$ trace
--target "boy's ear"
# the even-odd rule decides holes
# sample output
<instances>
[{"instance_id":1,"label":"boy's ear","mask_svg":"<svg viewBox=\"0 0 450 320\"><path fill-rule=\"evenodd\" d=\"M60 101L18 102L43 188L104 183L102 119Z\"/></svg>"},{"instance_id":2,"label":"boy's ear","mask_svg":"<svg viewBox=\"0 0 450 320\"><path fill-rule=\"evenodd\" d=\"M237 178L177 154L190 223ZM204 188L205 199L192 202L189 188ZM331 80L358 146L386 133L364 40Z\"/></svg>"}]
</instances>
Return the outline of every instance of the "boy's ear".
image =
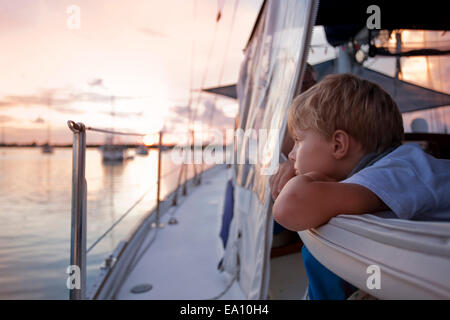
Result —
<instances>
[{"instance_id":1,"label":"boy's ear","mask_svg":"<svg viewBox=\"0 0 450 320\"><path fill-rule=\"evenodd\" d=\"M339 160L345 157L348 153L349 149L350 139L349 134L342 130L336 130L333 134L331 139L332 147L332 153L335 158L335 159Z\"/></svg>"}]
</instances>

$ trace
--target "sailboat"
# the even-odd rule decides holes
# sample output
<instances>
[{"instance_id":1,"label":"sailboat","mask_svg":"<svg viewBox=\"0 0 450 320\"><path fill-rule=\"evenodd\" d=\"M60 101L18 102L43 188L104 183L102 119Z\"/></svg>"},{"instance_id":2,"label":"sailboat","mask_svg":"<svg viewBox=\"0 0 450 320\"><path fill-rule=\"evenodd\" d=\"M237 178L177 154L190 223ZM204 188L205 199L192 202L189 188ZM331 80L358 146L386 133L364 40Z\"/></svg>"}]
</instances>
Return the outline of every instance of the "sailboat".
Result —
<instances>
[{"instance_id":1,"label":"sailboat","mask_svg":"<svg viewBox=\"0 0 450 320\"><path fill-rule=\"evenodd\" d=\"M114 144L114 134L109 134L106 139L104 144L100 148L102 154L102 158L103 162L121 162L125 160L127 156L126 155L126 146ZM111 96L111 111L112 123L111 130L114 130L114 120L115 116L114 107L114 100L115 100L114 96Z\"/></svg>"},{"instance_id":2,"label":"sailboat","mask_svg":"<svg viewBox=\"0 0 450 320\"><path fill-rule=\"evenodd\" d=\"M147 146L143 144L139 145L136 149L136 154L141 155L148 155L149 153Z\"/></svg>"},{"instance_id":3,"label":"sailboat","mask_svg":"<svg viewBox=\"0 0 450 320\"><path fill-rule=\"evenodd\" d=\"M48 154L52 154L54 151L54 149L52 145L51 147L50 141L51 131L50 124L50 120L47 120L47 141L46 143L42 145L42 153ZM48 98L47 108L50 110L51 104L51 98Z\"/></svg>"},{"instance_id":4,"label":"sailboat","mask_svg":"<svg viewBox=\"0 0 450 320\"><path fill-rule=\"evenodd\" d=\"M45 153L53 153L54 149L53 150L53 146L52 146L47 143L43 145L42 148L42 152Z\"/></svg>"},{"instance_id":5,"label":"sailboat","mask_svg":"<svg viewBox=\"0 0 450 320\"><path fill-rule=\"evenodd\" d=\"M99 147L102 153L102 158L104 162L120 162L124 160L125 158L125 149L123 146L119 145L115 145L112 137L108 137L105 142L106 143Z\"/></svg>"},{"instance_id":6,"label":"sailboat","mask_svg":"<svg viewBox=\"0 0 450 320\"><path fill-rule=\"evenodd\" d=\"M395 220L372 214L365 214L357 216L339 215L321 227L299 232L274 230L268 181L269 176L262 174L266 165L281 160L280 147L286 127L287 109L302 85L314 25L326 26L327 39L330 44L341 49L336 60L317 66L319 74L351 72L377 80L388 90L397 89L395 98L403 112L450 105L450 96L444 92L434 91L374 72L353 63L354 50L348 50L358 32L366 30L365 41L372 46L376 32L367 32L366 23L367 18L366 9L371 5L371 1L347 2L304 0L265 0L262 6L247 44L236 89L221 90L239 101L238 129L270 128L281 134L269 137L263 149L268 162L260 163L235 163L230 166L218 165L203 173L203 183L199 185L192 179L186 182L188 193L174 208L171 200L177 189L160 204L161 222L165 223L176 215L179 222L175 225L162 228L154 227L157 215L151 214L120 244L108 259L107 267L102 269L97 280L87 292L79 292L78 298L105 299L303 299L307 285L307 278L299 248L305 244L313 255L327 268L356 287L367 291L368 265L380 265L383 271L382 287L369 293L377 299L450 299L450 222L434 222ZM450 30L445 10L439 2L431 1L425 6L409 7L407 16L392 4L384 3L382 28L390 29ZM406 139L433 141L437 143L443 157L449 157L448 135L410 134ZM253 139L250 135L234 141L234 158L245 158L245 148ZM383 54L383 49L371 47L371 54Z\"/></svg>"}]
</instances>

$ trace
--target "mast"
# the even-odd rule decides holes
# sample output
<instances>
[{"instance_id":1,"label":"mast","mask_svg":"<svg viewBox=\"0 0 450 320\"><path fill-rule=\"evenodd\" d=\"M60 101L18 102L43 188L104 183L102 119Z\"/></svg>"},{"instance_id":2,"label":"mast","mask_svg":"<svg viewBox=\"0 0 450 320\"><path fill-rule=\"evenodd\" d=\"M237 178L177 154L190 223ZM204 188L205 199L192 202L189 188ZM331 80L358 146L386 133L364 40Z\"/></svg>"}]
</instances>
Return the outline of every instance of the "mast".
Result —
<instances>
[{"instance_id":1,"label":"mast","mask_svg":"<svg viewBox=\"0 0 450 320\"><path fill-rule=\"evenodd\" d=\"M114 95L111 95L110 101L111 105L111 130L114 131L115 123L115 114L114 105L115 99ZM114 143L114 134L111 134L110 137L110 144L113 145Z\"/></svg>"},{"instance_id":2,"label":"mast","mask_svg":"<svg viewBox=\"0 0 450 320\"><path fill-rule=\"evenodd\" d=\"M401 68L401 60L400 56L397 56L396 59L395 80L400 80L403 78ZM399 53L399 55L402 51L402 35L400 31L399 31L395 33L396 41L396 53Z\"/></svg>"},{"instance_id":3,"label":"mast","mask_svg":"<svg viewBox=\"0 0 450 320\"><path fill-rule=\"evenodd\" d=\"M50 125L50 117L48 117L47 122L47 143L50 147L51 130ZM50 95L49 94L47 101L48 114L50 115L51 106L52 102L52 99Z\"/></svg>"},{"instance_id":4,"label":"mast","mask_svg":"<svg viewBox=\"0 0 450 320\"><path fill-rule=\"evenodd\" d=\"M0 144L3 145L5 145L5 129L4 124L1 124L1 140Z\"/></svg>"}]
</instances>

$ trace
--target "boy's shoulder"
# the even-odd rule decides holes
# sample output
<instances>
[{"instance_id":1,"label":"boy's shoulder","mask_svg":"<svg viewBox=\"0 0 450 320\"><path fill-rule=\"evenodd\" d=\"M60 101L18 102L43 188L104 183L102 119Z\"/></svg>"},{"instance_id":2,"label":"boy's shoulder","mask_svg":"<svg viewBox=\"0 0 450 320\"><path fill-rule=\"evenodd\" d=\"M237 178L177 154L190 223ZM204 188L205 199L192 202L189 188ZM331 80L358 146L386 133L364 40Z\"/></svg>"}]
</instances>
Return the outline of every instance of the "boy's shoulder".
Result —
<instances>
[{"instance_id":1,"label":"boy's shoulder","mask_svg":"<svg viewBox=\"0 0 450 320\"><path fill-rule=\"evenodd\" d=\"M420 146L414 143L408 143L398 147L391 152L368 167L363 169L342 182L347 183L354 183L365 187L373 192L400 218L411 219L416 218L428 212L444 209L450 209L450 202L446 195L450 189L450 160L438 159L428 154L422 150Z\"/></svg>"},{"instance_id":2,"label":"boy's shoulder","mask_svg":"<svg viewBox=\"0 0 450 320\"><path fill-rule=\"evenodd\" d=\"M416 143L407 143L401 145L385 156L373 164L375 168L379 166L387 169L392 168L390 169L410 168L420 175L428 173L426 174L446 173L444 172L440 172L439 168L445 168L450 169L450 160L444 159L439 159L426 152Z\"/></svg>"},{"instance_id":3,"label":"boy's shoulder","mask_svg":"<svg viewBox=\"0 0 450 320\"><path fill-rule=\"evenodd\" d=\"M400 158L409 158L417 156L423 157L427 157L428 155L418 144L414 142L409 142L411 143L405 143L396 148L385 157Z\"/></svg>"}]
</instances>

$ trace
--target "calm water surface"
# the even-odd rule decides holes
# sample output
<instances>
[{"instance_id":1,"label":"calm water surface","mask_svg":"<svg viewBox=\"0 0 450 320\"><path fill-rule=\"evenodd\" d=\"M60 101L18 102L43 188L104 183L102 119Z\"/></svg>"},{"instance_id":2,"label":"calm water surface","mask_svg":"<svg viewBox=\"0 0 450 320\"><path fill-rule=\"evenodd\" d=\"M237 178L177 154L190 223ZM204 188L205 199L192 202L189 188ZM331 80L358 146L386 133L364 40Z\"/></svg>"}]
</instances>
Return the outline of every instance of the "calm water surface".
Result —
<instances>
[{"instance_id":1,"label":"calm water surface","mask_svg":"<svg viewBox=\"0 0 450 320\"><path fill-rule=\"evenodd\" d=\"M0 148L0 299L67 299L69 294L65 284L67 277L65 271L70 261L71 194L72 182L72 149L56 149L52 155L42 154L40 148ZM152 188L142 202L105 238L88 254L88 287L96 277L100 266L104 260L120 241L125 239L146 214L156 205L157 150L151 150L148 156L138 156L121 164L107 165L102 163L101 154L97 149L88 149L86 159L86 175L88 187L87 206L87 248L148 190ZM170 152L163 152L162 157L162 197L173 190L176 186L178 167L170 161Z\"/></svg>"}]
</instances>

